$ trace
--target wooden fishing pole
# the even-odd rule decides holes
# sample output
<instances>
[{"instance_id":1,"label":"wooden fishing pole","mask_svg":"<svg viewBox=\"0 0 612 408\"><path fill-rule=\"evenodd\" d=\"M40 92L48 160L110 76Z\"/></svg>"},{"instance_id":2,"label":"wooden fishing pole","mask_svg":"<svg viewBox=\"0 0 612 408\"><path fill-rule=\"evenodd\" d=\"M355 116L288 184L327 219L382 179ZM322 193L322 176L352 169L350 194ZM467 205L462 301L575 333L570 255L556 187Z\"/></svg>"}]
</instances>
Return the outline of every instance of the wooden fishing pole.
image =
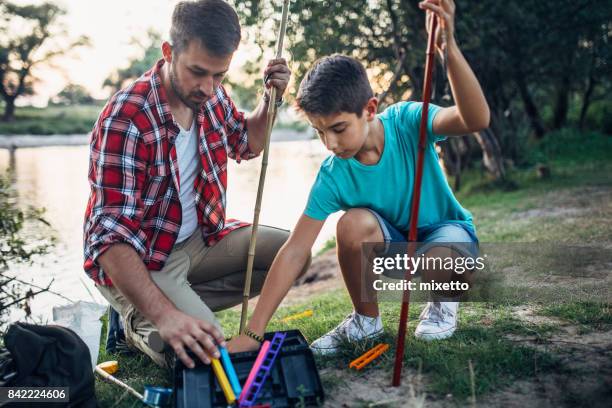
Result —
<instances>
[{"instance_id":1,"label":"wooden fishing pole","mask_svg":"<svg viewBox=\"0 0 612 408\"><path fill-rule=\"evenodd\" d=\"M144 398L144 396L135 390L135 389L108 373L98 366L95 367L95 372L103 378L109 382L113 383L124 389L131 394L137 398L142 401Z\"/></svg>"},{"instance_id":2,"label":"wooden fishing pole","mask_svg":"<svg viewBox=\"0 0 612 408\"><path fill-rule=\"evenodd\" d=\"M428 41L426 53L426 62L423 95L422 109L419 133L416 173L414 183L411 207L409 232L408 241L408 254L411 258L416 253L417 230L421 191L423 167L427 138L428 112L431 95L431 88L434 60L436 31L438 27L438 17L432 13L432 21L428 37ZM401 383L401 373L402 369L406 331L408 320L409 305L410 299L410 290L404 290L403 294L395 356L394 368L392 386L399 386ZM411 281L413 271L407 270L405 276L406 281Z\"/></svg>"},{"instance_id":3,"label":"wooden fishing pole","mask_svg":"<svg viewBox=\"0 0 612 408\"><path fill-rule=\"evenodd\" d=\"M251 233L245 282L239 333L243 333L246 321L248 310L248 302L250 295L250 290L255 253L256 241L263 191L268 161L270 138L276 113L276 88L272 86L270 90L267 114L267 120L265 132L265 143L262 161L258 188ZM286 30L289 4L289 0L284 0L282 8L282 15L280 28L276 46L276 59L281 58L284 38Z\"/></svg>"}]
</instances>

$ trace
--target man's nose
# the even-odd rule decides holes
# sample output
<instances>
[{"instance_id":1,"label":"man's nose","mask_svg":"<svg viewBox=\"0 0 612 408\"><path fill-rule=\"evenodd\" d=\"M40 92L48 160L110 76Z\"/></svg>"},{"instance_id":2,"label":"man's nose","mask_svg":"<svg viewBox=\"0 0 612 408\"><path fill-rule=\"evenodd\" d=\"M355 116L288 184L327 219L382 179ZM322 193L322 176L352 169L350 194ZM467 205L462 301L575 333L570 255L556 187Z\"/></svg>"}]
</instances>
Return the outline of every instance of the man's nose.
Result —
<instances>
[{"instance_id":1,"label":"man's nose","mask_svg":"<svg viewBox=\"0 0 612 408\"><path fill-rule=\"evenodd\" d=\"M208 97L212 97L214 92L214 81L212 77L212 76L204 79L202 83L200 83L199 89L202 93Z\"/></svg>"}]
</instances>

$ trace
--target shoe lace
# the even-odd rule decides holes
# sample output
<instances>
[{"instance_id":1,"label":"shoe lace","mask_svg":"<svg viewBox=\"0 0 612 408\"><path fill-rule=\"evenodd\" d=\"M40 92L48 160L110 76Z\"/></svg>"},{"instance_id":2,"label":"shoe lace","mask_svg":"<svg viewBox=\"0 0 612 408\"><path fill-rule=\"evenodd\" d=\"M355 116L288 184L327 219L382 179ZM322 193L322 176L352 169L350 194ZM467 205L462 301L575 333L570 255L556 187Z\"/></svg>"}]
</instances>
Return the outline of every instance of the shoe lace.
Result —
<instances>
[{"instance_id":1,"label":"shoe lace","mask_svg":"<svg viewBox=\"0 0 612 408\"><path fill-rule=\"evenodd\" d=\"M364 332L365 330L363 326L363 323L354 312L353 312L348 315L345 318L337 327L334 334L348 339L352 338L351 333L351 325L356 325L358 331Z\"/></svg>"},{"instance_id":2,"label":"shoe lace","mask_svg":"<svg viewBox=\"0 0 612 408\"><path fill-rule=\"evenodd\" d=\"M429 302L426 308L421 312L420 319L426 319L439 322L440 321L444 321L446 317L451 317L454 315L451 309L447 306L441 302L435 301L433 302Z\"/></svg>"}]
</instances>

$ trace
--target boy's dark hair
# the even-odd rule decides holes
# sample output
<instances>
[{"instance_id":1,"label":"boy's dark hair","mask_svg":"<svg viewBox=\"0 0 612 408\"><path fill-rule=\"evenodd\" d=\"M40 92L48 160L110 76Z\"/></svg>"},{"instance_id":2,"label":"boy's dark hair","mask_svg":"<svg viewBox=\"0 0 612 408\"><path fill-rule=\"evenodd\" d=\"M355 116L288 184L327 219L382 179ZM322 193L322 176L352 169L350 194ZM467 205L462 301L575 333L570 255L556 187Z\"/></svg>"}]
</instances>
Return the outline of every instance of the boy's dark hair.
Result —
<instances>
[{"instance_id":1,"label":"boy's dark hair","mask_svg":"<svg viewBox=\"0 0 612 408\"><path fill-rule=\"evenodd\" d=\"M298 109L308 114L323 115L336 114L342 112L353 113L360 117L367 102L374 95L368 79L366 71L362 64L354 58L338 54L335 54L318 59L306 74L300 85L296 100Z\"/></svg>"},{"instance_id":2,"label":"boy's dark hair","mask_svg":"<svg viewBox=\"0 0 612 408\"><path fill-rule=\"evenodd\" d=\"M197 1L181 1L175 7L173 12L170 33L170 39L174 52L179 53L188 47L190 41L198 40L201 46L216 56L226 56L234 52L237 48L241 39L241 31L238 17L234 9L225 0L199 0Z\"/></svg>"}]
</instances>

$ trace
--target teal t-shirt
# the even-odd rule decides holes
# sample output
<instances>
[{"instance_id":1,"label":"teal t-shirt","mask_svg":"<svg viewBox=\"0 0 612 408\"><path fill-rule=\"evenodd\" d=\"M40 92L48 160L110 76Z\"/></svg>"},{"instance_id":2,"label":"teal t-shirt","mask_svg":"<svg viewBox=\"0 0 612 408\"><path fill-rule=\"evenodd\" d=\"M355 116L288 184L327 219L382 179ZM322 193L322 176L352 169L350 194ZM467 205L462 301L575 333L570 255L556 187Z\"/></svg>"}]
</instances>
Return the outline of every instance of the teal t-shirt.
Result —
<instances>
[{"instance_id":1,"label":"teal t-shirt","mask_svg":"<svg viewBox=\"0 0 612 408\"><path fill-rule=\"evenodd\" d=\"M353 208L371 208L402 232L408 231L411 202L413 191L422 103L418 102L400 102L389 107L378 115L384 127L385 144L379 163L372 165L364 165L354 158L344 159L332 155L323 161L310 193L304 214L318 220L325 220L329 215L338 211ZM438 162L438 155L435 149L435 142L445 140L445 136L433 134L433 119L441 108L430 103L428 122L428 142L425 152L418 228L442 222L457 222L474 229L471 213L462 207L455 197Z\"/></svg>"}]
</instances>

